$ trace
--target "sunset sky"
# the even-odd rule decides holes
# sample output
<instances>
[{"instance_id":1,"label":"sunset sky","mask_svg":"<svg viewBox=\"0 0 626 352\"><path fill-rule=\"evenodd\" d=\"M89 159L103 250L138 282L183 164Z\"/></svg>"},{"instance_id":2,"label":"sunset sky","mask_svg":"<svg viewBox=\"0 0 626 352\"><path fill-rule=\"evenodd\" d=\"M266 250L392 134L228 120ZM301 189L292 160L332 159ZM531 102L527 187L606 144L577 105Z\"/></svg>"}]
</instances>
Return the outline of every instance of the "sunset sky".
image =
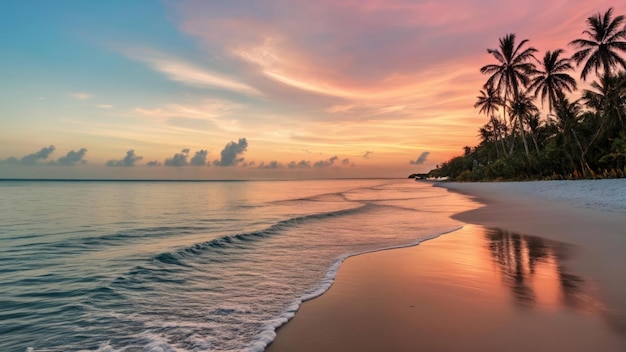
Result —
<instances>
[{"instance_id":1,"label":"sunset sky","mask_svg":"<svg viewBox=\"0 0 626 352\"><path fill-rule=\"evenodd\" d=\"M47 1L4 1L0 13L0 178L180 178L225 179L347 177L405 177L410 173L427 171L478 142L477 131L488 119L472 107L486 78L479 73L480 66L494 62L485 49L497 47L498 38L513 32L539 50L538 58L547 50L562 48L571 56L568 42L581 36L587 17L614 6L616 15L626 14L625 2L597 0L503 1L479 0L431 1L392 0L138 1Z\"/></svg>"}]
</instances>

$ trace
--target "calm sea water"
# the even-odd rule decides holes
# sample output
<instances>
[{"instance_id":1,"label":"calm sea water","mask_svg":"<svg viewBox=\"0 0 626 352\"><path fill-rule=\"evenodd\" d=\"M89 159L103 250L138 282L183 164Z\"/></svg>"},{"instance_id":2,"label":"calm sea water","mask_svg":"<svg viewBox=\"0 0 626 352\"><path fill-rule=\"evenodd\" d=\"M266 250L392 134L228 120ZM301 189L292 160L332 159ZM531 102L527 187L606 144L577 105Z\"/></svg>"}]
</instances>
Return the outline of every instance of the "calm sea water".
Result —
<instances>
[{"instance_id":1,"label":"calm sea water","mask_svg":"<svg viewBox=\"0 0 626 352\"><path fill-rule=\"evenodd\" d=\"M410 180L325 180L321 181L226 182L0 182L0 351L262 351L275 335L275 329L289 319L302 301L319 295L330 286L340 262L349 255L392 247L410 245L458 228L459 224L447 216L471 207L471 202L446 190Z\"/></svg>"}]
</instances>

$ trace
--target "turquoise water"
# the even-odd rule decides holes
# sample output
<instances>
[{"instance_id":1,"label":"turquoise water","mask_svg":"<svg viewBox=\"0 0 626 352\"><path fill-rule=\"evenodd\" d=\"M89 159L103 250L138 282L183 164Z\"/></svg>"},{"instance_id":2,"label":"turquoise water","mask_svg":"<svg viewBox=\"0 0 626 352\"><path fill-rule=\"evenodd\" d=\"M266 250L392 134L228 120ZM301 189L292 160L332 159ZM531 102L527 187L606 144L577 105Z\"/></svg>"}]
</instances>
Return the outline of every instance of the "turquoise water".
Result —
<instances>
[{"instance_id":1,"label":"turquoise water","mask_svg":"<svg viewBox=\"0 0 626 352\"><path fill-rule=\"evenodd\" d=\"M340 262L348 255L390 247L409 245L458 228L460 224L448 218L450 214L470 207L469 200L445 190L409 180L325 180L321 181L204 182L111 182L1 181L0 187L0 351L262 351L273 338L275 329L291 317L301 301L321 294L331 283Z\"/></svg>"}]
</instances>

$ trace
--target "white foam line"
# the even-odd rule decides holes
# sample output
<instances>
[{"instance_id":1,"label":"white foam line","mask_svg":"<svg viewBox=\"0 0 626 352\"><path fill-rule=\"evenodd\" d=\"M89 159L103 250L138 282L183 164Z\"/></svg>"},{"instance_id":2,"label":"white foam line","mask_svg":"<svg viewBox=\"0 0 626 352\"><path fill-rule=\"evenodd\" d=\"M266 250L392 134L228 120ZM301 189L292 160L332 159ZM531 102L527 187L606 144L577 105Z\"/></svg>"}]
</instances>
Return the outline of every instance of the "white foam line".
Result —
<instances>
[{"instance_id":1,"label":"white foam line","mask_svg":"<svg viewBox=\"0 0 626 352\"><path fill-rule=\"evenodd\" d=\"M341 256L336 260L328 271L318 287L313 291L305 294L295 300L276 318L269 321L263 327L257 337L245 350L249 352L263 352L270 343L274 341L277 329L292 319L302 303L311 300L324 294L333 284L340 266L347 259L351 257L370 253L416 246L422 243L459 230L464 226L459 226L452 229L442 232L420 239L415 242L403 245L399 245L364 251L345 254Z\"/></svg>"}]
</instances>

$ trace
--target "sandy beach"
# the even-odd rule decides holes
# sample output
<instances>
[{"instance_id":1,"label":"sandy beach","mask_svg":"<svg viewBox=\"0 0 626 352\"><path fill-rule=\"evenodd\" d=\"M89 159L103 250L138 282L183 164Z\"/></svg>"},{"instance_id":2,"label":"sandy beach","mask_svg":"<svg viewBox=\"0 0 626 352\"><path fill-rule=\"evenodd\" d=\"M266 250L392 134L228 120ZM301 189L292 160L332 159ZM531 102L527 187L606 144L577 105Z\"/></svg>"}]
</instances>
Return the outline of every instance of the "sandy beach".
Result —
<instances>
[{"instance_id":1,"label":"sandy beach","mask_svg":"<svg viewBox=\"0 0 626 352\"><path fill-rule=\"evenodd\" d=\"M485 205L463 213L455 214L454 218L467 224L460 230L423 243L414 247L371 253L350 258L343 263L333 285L324 295L303 304L292 320L278 330L277 337L267 351L498 351L590 351L626 351L626 269L626 218L623 213L602 211L577 206L566 201L545 199L502 184L445 184L449 190L469 195Z\"/></svg>"}]
</instances>

